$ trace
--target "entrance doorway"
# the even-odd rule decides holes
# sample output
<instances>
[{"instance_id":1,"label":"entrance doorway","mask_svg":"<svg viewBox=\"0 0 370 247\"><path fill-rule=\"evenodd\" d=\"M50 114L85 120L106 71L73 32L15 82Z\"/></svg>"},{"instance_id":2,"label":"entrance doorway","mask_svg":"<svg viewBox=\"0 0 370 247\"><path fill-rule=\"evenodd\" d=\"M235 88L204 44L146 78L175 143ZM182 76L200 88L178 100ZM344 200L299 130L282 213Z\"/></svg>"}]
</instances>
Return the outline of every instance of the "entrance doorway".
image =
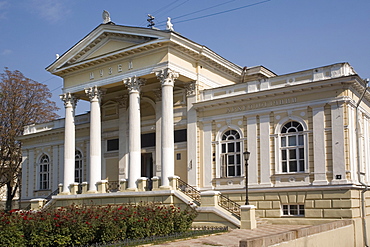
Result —
<instances>
[{"instance_id":1,"label":"entrance doorway","mask_svg":"<svg viewBox=\"0 0 370 247\"><path fill-rule=\"evenodd\" d=\"M154 176L153 171L153 162L152 153L142 153L141 156L141 177L146 177L149 179L150 179Z\"/></svg>"},{"instance_id":2,"label":"entrance doorway","mask_svg":"<svg viewBox=\"0 0 370 247\"><path fill-rule=\"evenodd\" d=\"M141 156L141 177L145 177L148 178L148 190L151 191L152 189L152 182L151 178L153 177L153 162L152 153L142 153Z\"/></svg>"}]
</instances>

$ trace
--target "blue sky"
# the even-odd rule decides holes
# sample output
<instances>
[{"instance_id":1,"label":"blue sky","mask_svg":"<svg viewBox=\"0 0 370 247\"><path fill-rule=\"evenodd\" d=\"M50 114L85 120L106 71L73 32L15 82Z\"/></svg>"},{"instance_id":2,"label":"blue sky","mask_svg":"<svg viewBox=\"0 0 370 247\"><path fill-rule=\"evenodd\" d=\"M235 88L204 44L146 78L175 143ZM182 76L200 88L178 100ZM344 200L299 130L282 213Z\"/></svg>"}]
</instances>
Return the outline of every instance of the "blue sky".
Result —
<instances>
[{"instance_id":1,"label":"blue sky","mask_svg":"<svg viewBox=\"0 0 370 247\"><path fill-rule=\"evenodd\" d=\"M370 0L364 0L233 0L159 0L155 1L143 0L138 1L112 0L101 1L89 0L0 0L0 68L7 67L11 70L19 70L26 76L34 80L45 83L53 93L53 99L61 109L58 113L64 115L63 105L58 96L61 92L62 80L45 71L45 68L53 62L57 53L61 55L101 23L103 10L109 11L113 22L122 25L146 27L147 13L155 16L156 27L163 29L167 16L172 17L175 31L196 42L206 46L227 59L241 66L263 65L279 75L341 62L349 62L363 79L370 77ZM77 107L77 113L82 113L88 108L83 104ZM237 10L219 14L215 14L233 9ZM205 18L193 19L193 18L211 15Z\"/></svg>"}]
</instances>

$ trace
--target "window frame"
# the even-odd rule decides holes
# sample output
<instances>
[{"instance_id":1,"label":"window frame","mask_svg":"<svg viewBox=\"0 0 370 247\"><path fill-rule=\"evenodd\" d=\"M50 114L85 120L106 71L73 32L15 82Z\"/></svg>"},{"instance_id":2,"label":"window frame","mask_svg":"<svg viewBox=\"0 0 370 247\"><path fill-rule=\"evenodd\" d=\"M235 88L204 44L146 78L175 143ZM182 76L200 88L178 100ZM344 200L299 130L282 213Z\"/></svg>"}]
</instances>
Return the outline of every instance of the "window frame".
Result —
<instances>
[{"instance_id":1,"label":"window frame","mask_svg":"<svg viewBox=\"0 0 370 247\"><path fill-rule=\"evenodd\" d=\"M307 152L308 152L307 138L306 127L303 121L299 121L294 119L290 119L279 126L277 142L278 161L277 161L279 174L286 174L305 173L307 172L308 156Z\"/></svg>"},{"instance_id":2,"label":"window frame","mask_svg":"<svg viewBox=\"0 0 370 247\"><path fill-rule=\"evenodd\" d=\"M74 182L78 183L82 183L83 181L84 176L83 175L84 168L83 155L81 151L76 149L75 152L75 163L74 178ZM78 154L80 154L80 157L78 157ZM79 163L79 167L78 165Z\"/></svg>"},{"instance_id":3,"label":"window frame","mask_svg":"<svg viewBox=\"0 0 370 247\"><path fill-rule=\"evenodd\" d=\"M284 217L305 217L305 208L304 204L284 204L282 205L281 206L281 215ZM296 213L293 212L296 211ZM285 213L286 211L286 215ZM294 208L295 207L297 208Z\"/></svg>"},{"instance_id":4,"label":"window frame","mask_svg":"<svg viewBox=\"0 0 370 247\"><path fill-rule=\"evenodd\" d=\"M243 139L240 132L235 129L230 128L222 132L220 136L219 149L221 161L220 168L220 177L223 178L242 177L244 174L242 154L243 146ZM229 163L234 162L231 164Z\"/></svg>"},{"instance_id":5,"label":"window frame","mask_svg":"<svg viewBox=\"0 0 370 247\"><path fill-rule=\"evenodd\" d=\"M45 154L42 154L39 159L38 168L38 189L41 190L50 190L50 159L49 155Z\"/></svg>"}]
</instances>

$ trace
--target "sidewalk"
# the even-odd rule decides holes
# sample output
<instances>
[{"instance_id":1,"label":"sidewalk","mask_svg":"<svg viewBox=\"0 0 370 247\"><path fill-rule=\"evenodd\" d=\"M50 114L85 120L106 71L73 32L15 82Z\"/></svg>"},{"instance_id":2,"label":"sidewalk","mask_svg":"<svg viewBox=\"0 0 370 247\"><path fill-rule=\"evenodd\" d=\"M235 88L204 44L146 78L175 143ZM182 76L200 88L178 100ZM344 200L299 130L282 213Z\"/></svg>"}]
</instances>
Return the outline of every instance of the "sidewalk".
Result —
<instances>
[{"instance_id":1,"label":"sidewalk","mask_svg":"<svg viewBox=\"0 0 370 247\"><path fill-rule=\"evenodd\" d=\"M225 233L221 233L197 238L180 241L168 242L163 244L155 245L150 246L178 246L185 247L204 246L208 247L212 246L216 246L239 247L239 241L250 238L259 237L280 233L286 232L292 230L307 227L307 225L264 225L254 229L250 230L242 229L235 229Z\"/></svg>"}]
</instances>

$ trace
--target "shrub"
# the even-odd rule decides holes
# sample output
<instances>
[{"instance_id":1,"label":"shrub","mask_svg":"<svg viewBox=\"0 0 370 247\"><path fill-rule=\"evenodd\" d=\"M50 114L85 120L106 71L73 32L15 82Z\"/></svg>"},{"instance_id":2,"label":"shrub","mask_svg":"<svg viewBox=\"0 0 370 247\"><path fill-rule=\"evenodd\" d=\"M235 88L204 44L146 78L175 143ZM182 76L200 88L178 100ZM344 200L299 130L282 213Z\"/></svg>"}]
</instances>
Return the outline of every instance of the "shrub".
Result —
<instances>
[{"instance_id":1,"label":"shrub","mask_svg":"<svg viewBox=\"0 0 370 247\"><path fill-rule=\"evenodd\" d=\"M18 211L0 215L0 244L3 246L73 246L86 245L96 243L107 243L120 241L128 238L135 239L187 231L190 227L196 215L196 211L189 207L183 210L174 206L169 206L153 203L133 205L86 206L81 206L73 205L56 209L36 212L32 211Z\"/></svg>"}]
</instances>

